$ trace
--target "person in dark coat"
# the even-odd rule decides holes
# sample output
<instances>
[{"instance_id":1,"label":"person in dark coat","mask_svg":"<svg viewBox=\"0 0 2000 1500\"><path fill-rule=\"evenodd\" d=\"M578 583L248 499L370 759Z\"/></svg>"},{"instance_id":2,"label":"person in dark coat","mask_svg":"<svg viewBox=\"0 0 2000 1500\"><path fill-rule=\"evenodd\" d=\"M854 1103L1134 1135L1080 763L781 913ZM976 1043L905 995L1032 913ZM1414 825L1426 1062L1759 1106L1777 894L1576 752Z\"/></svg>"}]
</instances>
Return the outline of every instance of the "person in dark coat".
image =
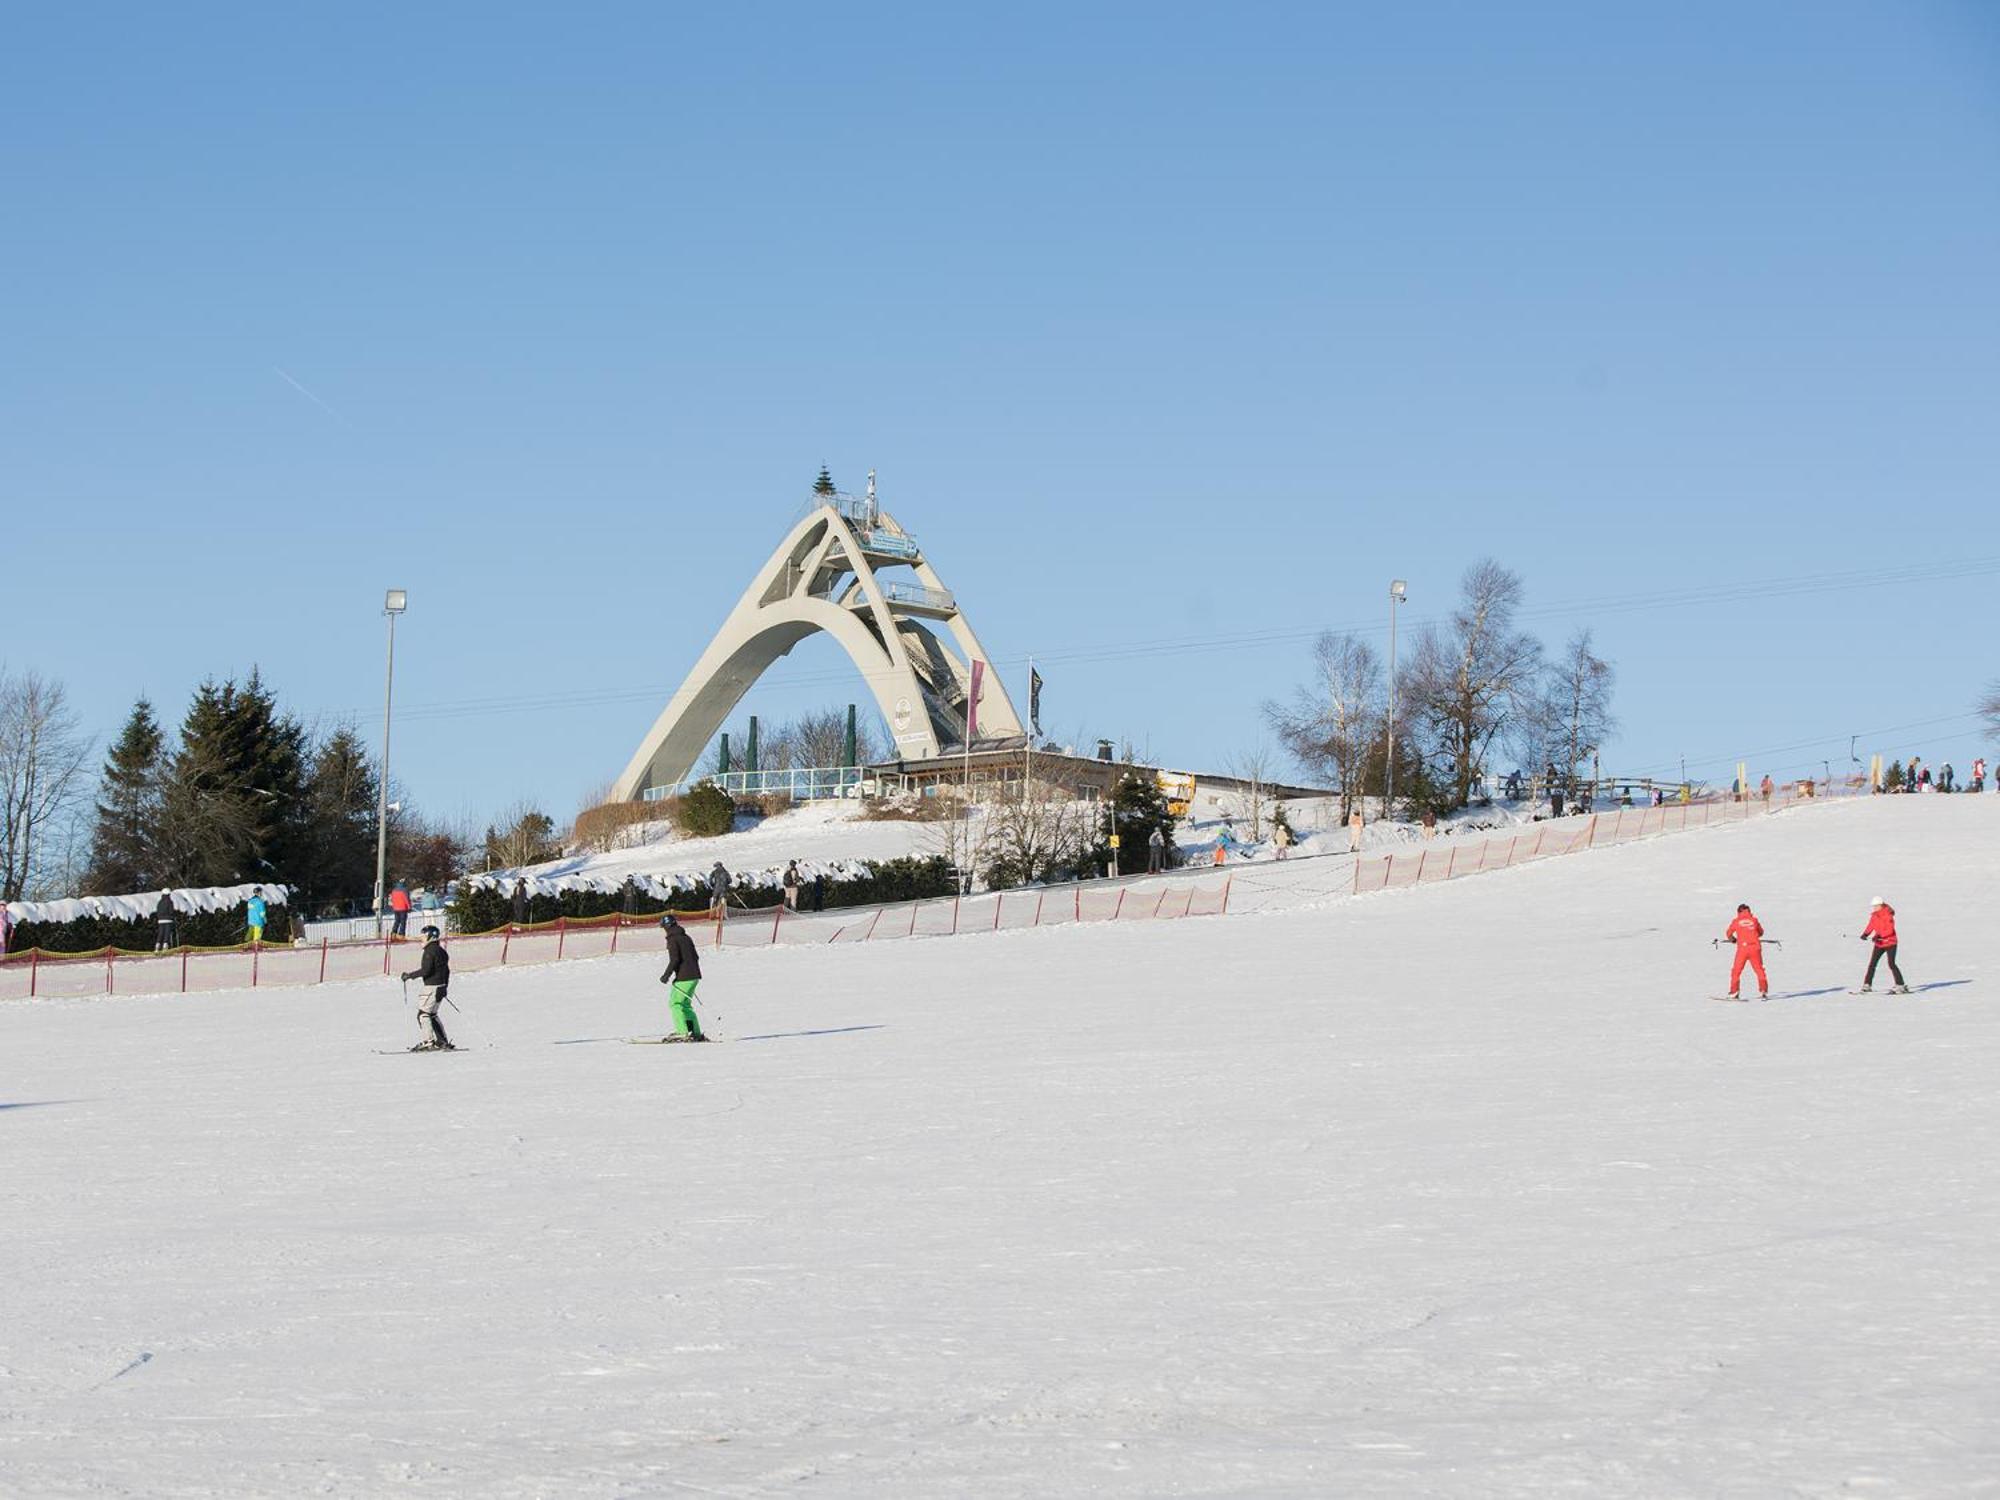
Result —
<instances>
[{"instance_id":1,"label":"person in dark coat","mask_svg":"<svg viewBox=\"0 0 2000 1500\"><path fill-rule=\"evenodd\" d=\"M811 881L812 903L812 910L816 912L825 911L825 901L826 881L823 873L815 873Z\"/></svg>"},{"instance_id":2,"label":"person in dark coat","mask_svg":"<svg viewBox=\"0 0 2000 1500\"><path fill-rule=\"evenodd\" d=\"M164 952L177 946L177 909L170 890L163 889L155 909L156 933L155 952Z\"/></svg>"},{"instance_id":3,"label":"person in dark coat","mask_svg":"<svg viewBox=\"0 0 2000 1500\"><path fill-rule=\"evenodd\" d=\"M518 879L511 898L512 906L512 921L517 926L525 924L528 910L528 890L524 879Z\"/></svg>"},{"instance_id":4,"label":"person in dark coat","mask_svg":"<svg viewBox=\"0 0 2000 1500\"><path fill-rule=\"evenodd\" d=\"M440 931L434 924L422 928L425 945L421 955L419 968L401 975L404 982L414 979L420 980L423 987L418 1010L421 1040L413 1050L455 1050L440 1022L438 1011L447 996L450 974L449 956L442 944Z\"/></svg>"},{"instance_id":5,"label":"person in dark coat","mask_svg":"<svg viewBox=\"0 0 2000 1500\"><path fill-rule=\"evenodd\" d=\"M661 983L670 985L670 1008L674 1031L663 1041L670 1042L696 1043L707 1041L694 1010L693 1002L701 977L698 952L692 939L671 910L661 918L667 946L668 966L660 977Z\"/></svg>"}]
</instances>

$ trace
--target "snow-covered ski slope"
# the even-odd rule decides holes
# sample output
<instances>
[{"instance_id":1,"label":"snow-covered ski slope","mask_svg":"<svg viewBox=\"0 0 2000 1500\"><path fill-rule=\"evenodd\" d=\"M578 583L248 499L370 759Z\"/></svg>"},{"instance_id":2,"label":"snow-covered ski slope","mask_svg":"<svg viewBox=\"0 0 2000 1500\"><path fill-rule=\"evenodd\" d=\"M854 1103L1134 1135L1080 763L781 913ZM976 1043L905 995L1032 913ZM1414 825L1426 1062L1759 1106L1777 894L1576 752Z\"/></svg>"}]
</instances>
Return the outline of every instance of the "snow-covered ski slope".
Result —
<instances>
[{"instance_id":1,"label":"snow-covered ski slope","mask_svg":"<svg viewBox=\"0 0 2000 1500\"><path fill-rule=\"evenodd\" d=\"M612 1040L665 1026L664 992L646 955L465 979L460 1056L375 1056L415 1029L393 982L287 992L7 1004L0 1019L0 1491L8 1495L1677 1496L1992 1495L2000 1469L2000 987L1989 908L2000 872L2000 798L1885 798L1550 861L1469 881L1229 921L1074 927L947 942L714 954L701 1009L725 1046L637 1048ZM1708 945L1743 899L1775 936L1772 1004L1715 1005L1727 959ZM1856 934L1875 894L1896 904L1914 997L1848 997L1866 956Z\"/></svg>"}]
</instances>

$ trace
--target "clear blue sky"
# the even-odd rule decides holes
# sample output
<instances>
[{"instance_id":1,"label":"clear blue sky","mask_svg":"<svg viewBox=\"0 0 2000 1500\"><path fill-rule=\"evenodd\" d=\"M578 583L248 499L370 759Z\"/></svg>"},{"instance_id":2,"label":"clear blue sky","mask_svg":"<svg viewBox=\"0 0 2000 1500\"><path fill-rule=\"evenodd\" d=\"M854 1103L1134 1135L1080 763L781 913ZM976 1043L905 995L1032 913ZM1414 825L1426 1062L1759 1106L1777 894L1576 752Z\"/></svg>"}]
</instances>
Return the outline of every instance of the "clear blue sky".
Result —
<instances>
[{"instance_id":1,"label":"clear blue sky","mask_svg":"<svg viewBox=\"0 0 2000 1500\"><path fill-rule=\"evenodd\" d=\"M2000 546L2000 9L1982 3L1671 6L375 6L10 7L0 65L0 656L65 680L91 728L109 737L140 691L176 719L198 679L262 669L296 711L377 731L384 587L411 591L399 640L397 774L426 809L483 815L524 796L562 817L620 768L825 463L857 491L868 468L959 593L1018 697L1027 654L1043 661L1053 733L1128 738L1163 761L1205 768L1262 737L1257 706L1301 677L1314 628L1380 623L1391 576L1410 579L1409 627L1444 609L1465 563L1489 552L1521 571L1550 642L1588 622L1620 670L1619 769L1837 763L1857 730L1894 753L1970 761L1972 698L1988 677ZM774 716L864 696L827 643L804 646L750 705ZM1897 583L1760 594L1757 583L1878 571Z\"/></svg>"}]
</instances>

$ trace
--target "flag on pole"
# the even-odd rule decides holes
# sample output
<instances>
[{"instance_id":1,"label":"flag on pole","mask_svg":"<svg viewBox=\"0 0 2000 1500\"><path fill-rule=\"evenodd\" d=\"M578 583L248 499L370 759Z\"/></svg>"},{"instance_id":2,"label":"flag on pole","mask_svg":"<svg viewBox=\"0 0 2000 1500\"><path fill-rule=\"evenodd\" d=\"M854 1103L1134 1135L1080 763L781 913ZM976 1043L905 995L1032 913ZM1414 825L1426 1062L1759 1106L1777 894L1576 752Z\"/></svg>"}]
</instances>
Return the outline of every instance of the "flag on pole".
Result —
<instances>
[{"instance_id":1,"label":"flag on pole","mask_svg":"<svg viewBox=\"0 0 2000 1500\"><path fill-rule=\"evenodd\" d=\"M977 707L981 695L985 665L982 661L975 660L972 664L966 716L966 737L968 749L977 731Z\"/></svg>"},{"instance_id":2,"label":"flag on pole","mask_svg":"<svg viewBox=\"0 0 2000 1500\"><path fill-rule=\"evenodd\" d=\"M1032 733L1039 735L1040 731L1039 718L1039 703L1043 682L1041 675L1030 665L1030 716Z\"/></svg>"}]
</instances>

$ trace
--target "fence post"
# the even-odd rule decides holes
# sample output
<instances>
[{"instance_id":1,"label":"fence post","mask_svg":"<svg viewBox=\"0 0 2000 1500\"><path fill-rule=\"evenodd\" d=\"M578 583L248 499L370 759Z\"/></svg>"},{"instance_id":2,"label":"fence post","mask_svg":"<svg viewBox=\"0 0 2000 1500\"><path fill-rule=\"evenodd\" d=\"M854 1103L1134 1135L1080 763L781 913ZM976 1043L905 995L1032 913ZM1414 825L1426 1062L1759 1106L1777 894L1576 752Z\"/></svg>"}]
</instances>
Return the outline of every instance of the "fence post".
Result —
<instances>
[{"instance_id":1,"label":"fence post","mask_svg":"<svg viewBox=\"0 0 2000 1500\"><path fill-rule=\"evenodd\" d=\"M1447 870L1445 878L1448 881L1453 875L1455 867L1457 847L1455 844L1452 848L1448 857Z\"/></svg>"},{"instance_id":2,"label":"fence post","mask_svg":"<svg viewBox=\"0 0 2000 1500\"><path fill-rule=\"evenodd\" d=\"M1546 827L1538 830L1537 836L1534 847L1531 851L1531 858L1539 855L1546 832Z\"/></svg>"},{"instance_id":3,"label":"fence post","mask_svg":"<svg viewBox=\"0 0 2000 1500\"><path fill-rule=\"evenodd\" d=\"M625 923L625 916L621 914L614 919L612 930L612 936L610 948L610 954L615 956L617 951L618 937Z\"/></svg>"},{"instance_id":4,"label":"fence post","mask_svg":"<svg viewBox=\"0 0 2000 1500\"><path fill-rule=\"evenodd\" d=\"M1167 892L1167 888L1163 884L1156 902L1154 911L1152 915L1156 920L1159 916L1164 902L1164 898Z\"/></svg>"},{"instance_id":5,"label":"fence post","mask_svg":"<svg viewBox=\"0 0 2000 1500\"><path fill-rule=\"evenodd\" d=\"M188 947L184 943L181 948L181 993L187 994L188 954Z\"/></svg>"},{"instance_id":6,"label":"fence post","mask_svg":"<svg viewBox=\"0 0 2000 1500\"><path fill-rule=\"evenodd\" d=\"M1423 873L1427 859L1428 849L1426 848L1420 851L1419 862L1413 885L1421 885Z\"/></svg>"},{"instance_id":7,"label":"fence post","mask_svg":"<svg viewBox=\"0 0 2000 1500\"><path fill-rule=\"evenodd\" d=\"M955 892L954 897L952 935L957 935L959 926L960 900L960 895Z\"/></svg>"},{"instance_id":8,"label":"fence post","mask_svg":"<svg viewBox=\"0 0 2000 1500\"><path fill-rule=\"evenodd\" d=\"M37 947L30 952L31 965L30 970L30 998L35 998L37 994L39 955L41 950Z\"/></svg>"},{"instance_id":9,"label":"fence post","mask_svg":"<svg viewBox=\"0 0 2000 1500\"><path fill-rule=\"evenodd\" d=\"M115 984L113 974L113 957L115 949L108 944L105 950L106 974L106 987L105 992L107 996L115 993Z\"/></svg>"},{"instance_id":10,"label":"fence post","mask_svg":"<svg viewBox=\"0 0 2000 1500\"><path fill-rule=\"evenodd\" d=\"M252 979L252 987L256 988L258 983L261 949L261 943L252 943L253 966Z\"/></svg>"},{"instance_id":11,"label":"fence post","mask_svg":"<svg viewBox=\"0 0 2000 1500\"><path fill-rule=\"evenodd\" d=\"M1393 852L1385 856L1383 891L1389 889L1393 874L1393 864L1395 855Z\"/></svg>"},{"instance_id":12,"label":"fence post","mask_svg":"<svg viewBox=\"0 0 2000 1500\"><path fill-rule=\"evenodd\" d=\"M1221 914L1227 914L1230 891L1233 883L1233 873L1226 877L1221 908Z\"/></svg>"},{"instance_id":13,"label":"fence post","mask_svg":"<svg viewBox=\"0 0 2000 1500\"><path fill-rule=\"evenodd\" d=\"M1116 922L1122 914L1122 908L1128 888L1121 887L1118 896L1118 900L1114 908L1112 920Z\"/></svg>"},{"instance_id":14,"label":"fence post","mask_svg":"<svg viewBox=\"0 0 2000 1500\"><path fill-rule=\"evenodd\" d=\"M995 899L995 909L992 928L995 932L1000 929L1001 913L1004 902L1004 892L996 891L994 895Z\"/></svg>"},{"instance_id":15,"label":"fence post","mask_svg":"<svg viewBox=\"0 0 2000 1500\"><path fill-rule=\"evenodd\" d=\"M1586 848L1594 847L1594 836L1598 821L1598 814L1592 813L1590 817L1590 821L1585 843Z\"/></svg>"},{"instance_id":16,"label":"fence post","mask_svg":"<svg viewBox=\"0 0 2000 1500\"><path fill-rule=\"evenodd\" d=\"M566 939L566 917L559 916L556 923L558 934L558 946L556 958L559 962L563 958Z\"/></svg>"},{"instance_id":17,"label":"fence post","mask_svg":"<svg viewBox=\"0 0 2000 1500\"><path fill-rule=\"evenodd\" d=\"M319 968L319 974L318 983L324 984L329 941L328 937L323 935L321 962Z\"/></svg>"},{"instance_id":18,"label":"fence post","mask_svg":"<svg viewBox=\"0 0 2000 1500\"><path fill-rule=\"evenodd\" d=\"M1036 910L1032 925L1036 927L1040 925L1041 915L1046 894L1046 887L1038 895ZM998 915L996 910L996 927L998 920Z\"/></svg>"},{"instance_id":19,"label":"fence post","mask_svg":"<svg viewBox=\"0 0 2000 1500\"><path fill-rule=\"evenodd\" d=\"M1081 922L1081 885L1080 881L1075 885L1074 900L1074 919Z\"/></svg>"},{"instance_id":20,"label":"fence post","mask_svg":"<svg viewBox=\"0 0 2000 1500\"><path fill-rule=\"evenodd\" d=\"M885 908L879 906L862 941L871 940L876 925L878 924Z\"/></svg>"},{"instance_id":21,"label":"fence post","mask_svg":"<svg viewBox=\"0 0 2000 1500\"><path fill-rule=\"evenodd\" d=\"M778 941L779 928L785 908L782 898L774 909L774 914L771 939L771 945L776 946Z\"/></svg>"},{"instance_id":22,"label":"fence post","mask_svg":"<svg viewBox=\"0 0 2000 1500\"><path fill-rule=\"evenodd\" d=\"M500 960L500 965L505 966L511 944L511 938L515 930L514 924L510 922L507 926L503 940L503 948Z\"/></svg>"},{"instance_id":23,"label":"fence post","mask_svg":"<svg viewBox=\"0 0 2000 1500\"><path fill-rule=\"evenodd\" d=\"M909 925L906 936L914 937L920 901L913 900L911 904Z\"/></svg>"},{"instance_id":24,"label":"fence post","mask_svg":"<svg viewBox=\"0 0 2000 1500\"><path fill-rule=\"evenodd\" d=\"M383 966L382 972L385 978L390 974L390 968L391 944L394 939L390 936L385 936L380 939L383 945Z\"/></svg>"}]
</instances>

